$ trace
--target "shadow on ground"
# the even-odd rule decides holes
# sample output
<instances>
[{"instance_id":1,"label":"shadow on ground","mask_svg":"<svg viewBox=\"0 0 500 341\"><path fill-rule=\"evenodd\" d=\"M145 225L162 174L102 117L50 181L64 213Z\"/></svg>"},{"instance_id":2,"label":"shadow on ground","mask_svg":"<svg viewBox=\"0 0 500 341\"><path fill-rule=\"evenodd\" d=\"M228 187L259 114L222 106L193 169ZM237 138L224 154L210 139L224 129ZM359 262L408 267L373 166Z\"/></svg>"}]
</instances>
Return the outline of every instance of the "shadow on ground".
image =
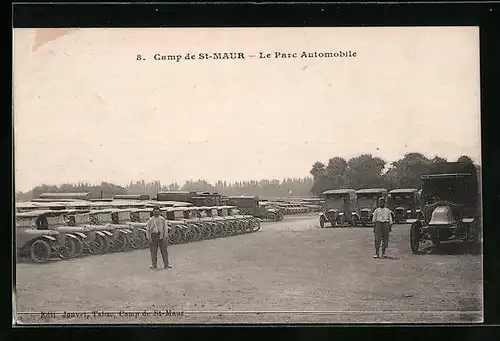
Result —
<instances>
[{"instance_id":1,"label":"shadow on ground","mask_svg":"<svg viewBox=\"0 0 500 341\"><path fill-rule=\"evenodd\" d=\"M437 246L425 246L417 253L422 254L447 255L462 255L466 254L479 255L482 253L482 243L478 243L473 245L467 245L467 243L461 242L445 242Z\"/></svg>"}]
</instances>

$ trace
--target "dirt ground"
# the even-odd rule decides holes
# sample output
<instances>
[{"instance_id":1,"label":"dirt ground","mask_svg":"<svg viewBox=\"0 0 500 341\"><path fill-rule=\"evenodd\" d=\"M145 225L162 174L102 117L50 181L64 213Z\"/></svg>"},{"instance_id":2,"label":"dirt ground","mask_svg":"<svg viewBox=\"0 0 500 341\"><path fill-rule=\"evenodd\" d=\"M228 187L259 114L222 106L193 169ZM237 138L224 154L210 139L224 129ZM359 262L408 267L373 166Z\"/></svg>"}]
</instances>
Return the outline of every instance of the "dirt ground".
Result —
<instances>
[{"instance_id":1,"label":"dirt ground","mask_svg":"<svg viewBox=\"0 0 500 341\"><path fill-rule=\"evenodd\" d=\"M463 252L459 244L444 244L437 250L425 245L423 254L413 255L409 247L409 227L405 225L394 225L388 252L390 259L373 259L373 233L371 228L318 228L318 214L286 217L282 222L263 223L260 232L169 247L169 256L173 269L151 271L149 250L137 250L124 253L89 256L71 260L57 260L44 264L18 263L16 275L17 286L15 297L19 323L80 324L166 323L170 324L201 323L465 323L482 322L482 257L480 253L470 254Z\"/></svg>"}]
</instances>

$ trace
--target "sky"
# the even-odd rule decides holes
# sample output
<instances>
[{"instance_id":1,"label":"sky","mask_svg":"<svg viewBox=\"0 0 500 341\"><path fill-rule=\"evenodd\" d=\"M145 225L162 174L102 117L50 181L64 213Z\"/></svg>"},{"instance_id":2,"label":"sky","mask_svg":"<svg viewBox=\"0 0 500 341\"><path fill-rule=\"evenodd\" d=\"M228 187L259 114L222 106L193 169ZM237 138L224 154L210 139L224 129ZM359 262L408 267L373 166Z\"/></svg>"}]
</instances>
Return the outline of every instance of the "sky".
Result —
<instances>
[{"instance_id":1,"label":"sky","mask_svg":"<svg viewBox=\"0 0 500 341\"><path fill-rule=\"evenodd\" d=\"M15 183L17 191L26 191L37 185L85 182L96 184L105 181L123 185L136 180L159 180L165 184L198 179L236 181L308 176L314 161L326 162L336 155L347 159L367 152L391 162L410 152L421 152L429 158L437 155L453 160L464 153L480 164L479 28L475 27L442 27L404 28L389 28L111 29L77 29L33 49L37 29L15 29L13 66ZM242 52L248 57L242 60L206 60L154 61L153 54L213 53L211 52ZM348 59L331 58L315 59L294 58L262 59L247 56L277 52L286 53L356 51L357 57ZM143 55L147 60L137 61L137 54Z\"/></svg>"}]
</instances>

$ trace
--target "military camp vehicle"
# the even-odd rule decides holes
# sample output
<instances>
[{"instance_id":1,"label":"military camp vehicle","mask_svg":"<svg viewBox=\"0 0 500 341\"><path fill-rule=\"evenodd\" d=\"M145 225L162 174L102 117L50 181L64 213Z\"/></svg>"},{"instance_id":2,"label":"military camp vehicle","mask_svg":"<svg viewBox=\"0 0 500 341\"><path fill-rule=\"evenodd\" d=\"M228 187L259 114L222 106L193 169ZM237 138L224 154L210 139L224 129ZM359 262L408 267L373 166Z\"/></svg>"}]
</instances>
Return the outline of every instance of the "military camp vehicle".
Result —
<instances>
[{"instance_id":1,"label":"military camp vehicle","mask_svg":"<svg viewBox=\"0 0 500 341\"><path fill-rule=\"evenodd\" d=\"M117 217L116 208L110 209L91 210L89 213L89 221L91 225L91 229L98 232L99 235L104 234L106 242L105 252L124 252L130 245L130 236L132 233L130 226L126 224L119 224L116 217Z\"/></svg>"},{"instance_id":2,"label":"military camp vehicle","mask_svg":"<svg viewBox=\"0 0 500 341\"><path fill-rule=\"evenodd\" d=\"M136 195L132 194L127 194L129 195L115 195L113 198L113 200L127 200L131 201L134 200L151 200L149 195L145 194L140 194Z\"/></svg>"},{"instance_id":3,"label":"military camp vehicle","mask_svg":"<svg viewBox=\"0 0 500 341\"><path fill-rule=\"evenodd\" d=\"M56 256L64 258L68 253L65 245L66 238L62 240L58 231L52 230L45 225L39 223L39 216L44 213L40 211L32 211L30 212L16 213L15 233L17 254L21 257L27 257L36 263L46 263L51 257Z\"/></svg>"},{"instance_id":4,"label":"military camp vehicle","mask_svg":"<svg viewBox=\"0 0 500 341\"><path fill-rule=\"evenodd\" d=\"M421 210L423 214L421 219L410 219L406 221L410 224L410 245L413 253L418 253L420 243L431 240L434 246L439 246L442 241L458 241L465 242L469 246L477 245L480 241L482 229L481 200L481 177L479 167L469 163L454 162L434 164L429 173L422 176L422 203Z\"/></svg>"},{"instance_id":5,"label":"military camp vehicle","mask_svg":"<svg viewBox=\"0 0 500 341\"><path fill-rule=\"evenodd\" d=\"M263 210L269 212L267 216L267 219L273 221L279 221L283 220L284 216L283 213L282 208L277 205L276 203L268 201L259 201L259 206L262 206Z\"/></svg>"},{"instance_id":6,"label":"military camp vehicle","mask_svg":"<svg viewBox=\"0 0 500 341\"><path fill-rule=\"evenodd\" d=\"M267 207L266 205L261 205L260 202L259 197L255 196L231 196L228 201L228 205L237 207L240 212L244 214L252 215L254 217L262 219L267 219L273 221L277 221L281 219L280 211L278 209L274 208Z\"/></svg>"},{"instance_id":7,"label":"military camp vehicle","mask_svg":"<svg viewBox=\"0 0 500 341\"><path fill-rule=\"evenodd\" d=\"M325 203L323 208L323 212L320 213L320 227L323 228L329 223L332 227L357 226L359 219L358 207L356 191L352 189L337 189L335 190L328 190L323 192L322 194L325 199Z\"/></svg>"},{"instance_id":8,"label":"military camp vehicle","mask_svg":"<svg viewBox=\"0 0 500 341\"><path fill-rule=\"evenodd\" d=\"M185 202L190 203L197 206L216 206L220 205L220 201L221 195L218 193L203 192L185 191L168 191L166 192L158 192L156 198L159 201L172 201Z\"/></svg>"},{"instance_id":9,"label":"military camp vehicle","mask_svg":"<svg viewBox=\"0 0 500 341\"><path fill-rule=\"evenodd\" d=\"M356 191L358 203L360 219L361 226L373 225L372 220L374 210L378 207L378 199L381 198L387 199L388 192L387 189L381 188L371 188L367 189L361 189Z\"/></svg>"},{"instance_id":10,"label":"military camp vehicle","mask_svg":"<svg viewBox=\"0 0 500 341\"><path fill-rule=\"evenodd\" d=\"M43 193L39 195L38 199L58 200L62 199L63 200L88 200L92 197L90 192L78 192L74 193Z\"/></svg>"},{"instance_id":11,"label":"military camp vehicle","mask_svg":"<svg viewBox=\"0 0 500 341\"><path fill-rule=\"evenodd\" d=\"M389 191L387 198L387 206L393 213L394 223L406 223L407 219L421 219L420 196L417 188L400 188Z\"/></svg>"}]
</instances>

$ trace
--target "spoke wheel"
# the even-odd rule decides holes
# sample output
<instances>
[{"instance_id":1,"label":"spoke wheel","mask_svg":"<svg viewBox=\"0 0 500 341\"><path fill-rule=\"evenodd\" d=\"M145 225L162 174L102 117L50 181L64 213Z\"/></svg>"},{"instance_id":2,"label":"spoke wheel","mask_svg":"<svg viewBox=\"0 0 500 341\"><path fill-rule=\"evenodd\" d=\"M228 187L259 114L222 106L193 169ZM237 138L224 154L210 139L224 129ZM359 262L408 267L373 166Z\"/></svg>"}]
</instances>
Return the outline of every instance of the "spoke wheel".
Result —
<instances>
[{"instance_id":1,"label":"spoke wheel","mask_svg":"<svg viewBox=\"0 0 500 341\"><path fill-rule=\"evenodd\" d=\"M74 257L76 253L78 248L76 240L72 238L68 237L67 236L64 245L59 248L59 252L58 253L60 258L65 259Z\"/></svg>"},{"instance_id":2,"label":"spoke wheel","mask_svg":"<svg viewBox=\"0 0 500 341\"><path fill-rule=\"evenodd\" d=\"M91 254L95 255L100 253L101 247L99 239L97 237L101 237L99 236L98 236L93 240L86 243L86 248L90 254Z\"/></svg>"},{"instance_id":3,"label":"spoke wheel","mask_svg":"<svg viewBox=\"0 0 500 341\"><path fill-rule=\"evenodd\" d=\"M31 244L30 249L30 259L35 262L38 263L43 263L47 262L50 258L51 251L51 247L49 243L43 240L36 240Z\"/></svg>"},{"instance_id":4,"label":"spoke wheel","mask_svg":"<svg viewBox=\"0 0 500 341\"><path fill-rule=\"evenodd\" d=\"M252 232L256 232L260 230L261 226L260 221L256 220L252 222L251 229Z\"/></svg>"}]
</instances>

